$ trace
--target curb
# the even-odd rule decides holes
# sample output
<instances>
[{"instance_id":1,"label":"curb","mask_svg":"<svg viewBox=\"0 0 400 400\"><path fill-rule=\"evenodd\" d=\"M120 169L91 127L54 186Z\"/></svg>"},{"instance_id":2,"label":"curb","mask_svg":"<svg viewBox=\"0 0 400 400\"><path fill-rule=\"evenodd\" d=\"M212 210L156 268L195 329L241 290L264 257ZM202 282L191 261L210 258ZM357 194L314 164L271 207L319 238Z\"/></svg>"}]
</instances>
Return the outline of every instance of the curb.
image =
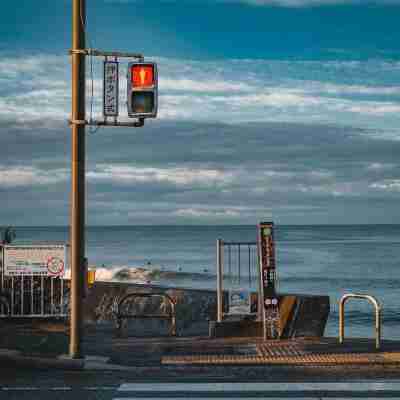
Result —
<instances>
[{"instance_id":1,"label":"curb","mask_svg":"<svg viewBox=\"0 0 400 400\"><path fill-rule=\"evenodd\" d=\"M26 356L15 350L1 349L0 352L0 360L2 364L7 363L7 366L14 365L12 366L31 367L41 369L49 369L80 370L84 368L85 361L81 359L68 359L30 356Z\"/></svg>"},{"instance_id":2,"label":"curb","mask_svg":"<svg viewBox=\"0 0 400 400\"><path fill-rule=\"evenodd\" d=\"M7 369L10 365L28 368L45 369L75 370L112 371L133 371L137 369L134 367L108 363L109 357L91 356L87 356L83 359L73 359L66 355L61 355L55 358L23 355L20 351L8 349L0 349L0 365L7 365Z\"/></svg>"}]
</instances>

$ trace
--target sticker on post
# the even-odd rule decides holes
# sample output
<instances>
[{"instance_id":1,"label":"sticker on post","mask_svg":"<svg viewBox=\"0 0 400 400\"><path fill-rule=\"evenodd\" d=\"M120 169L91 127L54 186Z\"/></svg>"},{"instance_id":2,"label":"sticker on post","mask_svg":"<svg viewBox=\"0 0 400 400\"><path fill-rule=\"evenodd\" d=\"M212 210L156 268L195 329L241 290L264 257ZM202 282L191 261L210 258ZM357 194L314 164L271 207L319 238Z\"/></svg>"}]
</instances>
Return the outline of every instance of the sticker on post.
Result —
<instances>
[{"instance_id":1,"label":"sticker on post","mask_svg":"<svg viewBox=\"0 0 400 400\"><path fill-rule=\"evenodd\" d=\"M229 292L229 314L251 314L251 295L250 291L242 289L231 289Z\"/></svg>"}]
</instances>

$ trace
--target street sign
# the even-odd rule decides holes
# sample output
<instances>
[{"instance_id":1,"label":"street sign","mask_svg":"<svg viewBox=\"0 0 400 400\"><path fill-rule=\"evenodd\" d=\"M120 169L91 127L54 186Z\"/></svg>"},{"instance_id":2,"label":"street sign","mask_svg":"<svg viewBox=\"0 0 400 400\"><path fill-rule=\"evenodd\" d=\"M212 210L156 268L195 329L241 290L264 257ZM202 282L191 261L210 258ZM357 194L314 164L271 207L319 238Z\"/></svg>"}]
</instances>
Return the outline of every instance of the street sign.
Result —
<instances>
[{"instance_id":1,"label":"street sign","mask_svg":"<svg viewBox=\"0 0 400 400\"><path fill-rule=\"evenodd\" d=\"M4 267L4 276L20 276L24 275L33 276L46 276L59 277L64 275L66 262L66 245L7 245L3 247Z\"/></svg>"},{"instance_id":2,"label":"street sign","mask_svg":"<svg viewBox=\"0 0 400 400\"><path fill-rule=\"evenodd\" d=\"M117 117L119 113L119 104L118 100L119 94L119 63L116 61L110 61L106 60L104 63L104 69L103 92L103 115L106 117Z\"/></svg>"},{"instance_id":3,"label":"street sign","mask_svg":"<svg viewBox=\"0 0 400 400\"><path fill-rule=\"evenodd\" d=\"M262 314L263 316L263 322L264 338L276 338L281 335L280 318L279 303L275 287L276 281L275 245L274 240L274 226L273 222L261 222L258 227L258 234L259 258L261 277L261 285L264 305Z\"/></svg>"},{"instance_id":4,"label":"street sign","mask_svg":"<svg viewBox=\"0 0 400 400\"><path fill-rule=\"evenodd\" d=\"M273 222L265 222L259 224L259 243L260 259L262 275L262 285L264 289L264 299L271 298L275 298L275 282L276 278L275 263L275 248L273 230Z\"/></svg>"}]
</instances>

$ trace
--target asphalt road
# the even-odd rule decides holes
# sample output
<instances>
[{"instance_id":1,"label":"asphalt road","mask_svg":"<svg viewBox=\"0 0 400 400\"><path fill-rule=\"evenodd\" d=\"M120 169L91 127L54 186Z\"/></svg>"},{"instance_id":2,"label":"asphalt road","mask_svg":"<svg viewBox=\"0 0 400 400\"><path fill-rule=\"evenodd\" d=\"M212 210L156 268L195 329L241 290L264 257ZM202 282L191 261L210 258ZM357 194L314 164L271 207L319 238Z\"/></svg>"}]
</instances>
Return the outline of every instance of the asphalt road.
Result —
<instances>
[{"instance_id":1,"label":"asphalt road","mask_svg":"<svg viewBox=\"0 0 400 400\"><path fill-rule=\"evenodd\" d=\"M60 399L73 400L83 400L100 399L104 400L151 399L228 399L238 398L242 399L253 400L262 398L267 399L330 399L334 398L347 399L366 398L371 399L391 398L400 399L400 380L340 381L342 382L315 381L311 383L299 382L245 382L231 381L225 382L202 378L195 382L191 376L191 382L185 381L184 376L168 381L161 382L154 376L148 376L147 380L138 380L129 372L101 371L34 371L9 369L3 367L0 371L0 399L21 399L56 400Z\"/></svg>"}]
</instances>

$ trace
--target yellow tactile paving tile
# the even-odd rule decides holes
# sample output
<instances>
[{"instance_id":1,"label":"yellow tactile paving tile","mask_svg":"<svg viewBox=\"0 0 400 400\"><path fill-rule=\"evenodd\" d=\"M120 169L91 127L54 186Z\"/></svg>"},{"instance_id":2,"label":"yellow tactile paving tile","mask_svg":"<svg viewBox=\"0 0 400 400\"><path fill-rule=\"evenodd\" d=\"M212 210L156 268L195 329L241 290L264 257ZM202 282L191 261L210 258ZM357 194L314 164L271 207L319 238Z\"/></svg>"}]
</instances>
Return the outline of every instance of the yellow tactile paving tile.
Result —
<instances>
[{"instance_id":1,"label":"yellow tactile paving tile","mask_svg":"<svg viewBox=\"0 0 400 400\"><path fill-rule=\"evenodd\" d=\"M286 356L256 356L208 355L167 356L162 358L162 364L265 364L298 365L305 364L309 365L314 364L327 364L331 365L352 364L385 364L400 363L400 352L387 353L366 353L328 354L321 354Z\"/></svg>"}]
</instances>

